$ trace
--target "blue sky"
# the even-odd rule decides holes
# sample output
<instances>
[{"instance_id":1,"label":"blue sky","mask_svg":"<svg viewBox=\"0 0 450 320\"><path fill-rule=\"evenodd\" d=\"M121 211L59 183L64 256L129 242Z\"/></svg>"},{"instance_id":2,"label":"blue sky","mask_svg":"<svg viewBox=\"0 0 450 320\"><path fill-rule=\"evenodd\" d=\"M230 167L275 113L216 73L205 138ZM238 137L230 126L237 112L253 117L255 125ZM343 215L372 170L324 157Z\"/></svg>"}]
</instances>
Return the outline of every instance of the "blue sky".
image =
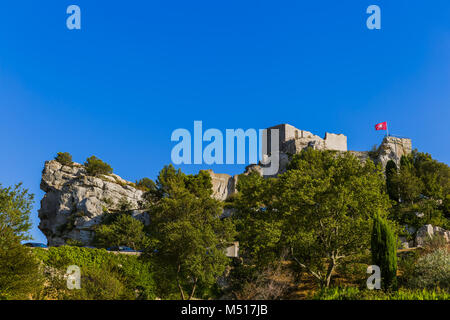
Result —
<instances>
[{"instance_id":1,"label":"blue sky","mask_svg":"<svg viewBox=\"0 0 450 320\"><path fill-rule=\"evenodd\" d=\"M209 0L107 1L25 1L0 2L0 182L5 186L22 181L36 196L33 217L35 240L45 242L45 238L39 231L37 213L43 193L39 190L40 176L45 161L53 158L57 151L69 151L77 163L94 154L111 164L117 174L131 181L144 177L154 178L164 165L170 163L171 133L176 128L193 129L193 120L202 120L204 128L263 128L284 122L323 136L325 131L346 134L350 150L367 150L382 140L383 132L374 131L374 123L388 121L391 133L412 138L414 147L429 153L442 162L450 163L449 135L450 95L450 0L418 1L411 0L281 1L249 0L213 1ZM70 31L66 27L66 7L71 4L80 5L83 29ZM381 6L382 30L367 30L365 9L372 4ZM214 171L233 174L240 173L244 166L213 166ZM206 166L182 166L183 171L193 173Z\"/></svg>"}]
</instances>

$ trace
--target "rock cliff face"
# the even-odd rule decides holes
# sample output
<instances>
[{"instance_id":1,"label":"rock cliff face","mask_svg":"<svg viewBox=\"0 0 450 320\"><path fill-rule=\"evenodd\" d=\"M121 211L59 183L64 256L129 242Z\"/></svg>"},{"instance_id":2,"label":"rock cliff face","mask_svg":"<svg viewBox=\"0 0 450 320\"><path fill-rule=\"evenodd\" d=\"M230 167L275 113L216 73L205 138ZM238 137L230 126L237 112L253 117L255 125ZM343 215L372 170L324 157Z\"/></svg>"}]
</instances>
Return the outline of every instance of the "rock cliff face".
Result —
<instances>
[{"instance_id":1,"label":"rock cliff face","mask_svg":"<svg viewBox=\"0 0 450 320\"><path fill-rule=\"evenodd\" d=\"M39 229L47 236L49 246L63 245L69 238L88 245L92 239L93 234L92 227L99 223L106 211L111 211L117 209L122 205L126 203L131 210L139 208L139 202L142 201L143 192L133 187L132 183L125 180L114 174L97 177L88 176L84 167L75 163L71 166L64 166L54 160L45 162L40 188L46 193L41 202L39 213L40 222ZM133 215L145 223L148 223L148 215L140 210L134 210Z\"/></svg>"},{"instance_id":2,"label":"rock cliff face","mask_svg":"<svg viewBox=\"0 0 450 320\"><path fill-rule=\"evenodd\" d=\"M402 156L410 154L412 151L412 144L410 139L404 138L400 138L389 136L384 138L382 143L379 147L377 151L377 159L382 165L384 168L389 160L393 160L398 165Z\"/></svg>"},{"instance_id":3,"label":"rock cliff face","mask_svg":"<svg viewBox=\"0 0 450 320\"><path fill-rule=\"evenodd\" d=\"M237 179L238 177L237 175L233 176L226 174L219 174L215 173L211 170L208 171L211 177L211 181L213 186L213 197L219 200L225 200L231 195L236 192Z\"/></svg>"}]
</instances>

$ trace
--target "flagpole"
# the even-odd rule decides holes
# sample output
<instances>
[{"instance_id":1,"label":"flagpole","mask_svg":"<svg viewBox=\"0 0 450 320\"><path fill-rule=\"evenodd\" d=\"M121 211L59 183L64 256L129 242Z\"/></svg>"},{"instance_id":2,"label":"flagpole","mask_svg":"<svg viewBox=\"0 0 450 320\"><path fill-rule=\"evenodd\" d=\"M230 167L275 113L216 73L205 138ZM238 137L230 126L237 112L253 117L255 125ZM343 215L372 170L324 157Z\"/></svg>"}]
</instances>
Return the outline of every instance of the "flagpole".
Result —
<instances>
[{"instance_id":1,"label":"flagpole","mask_svg":"<svg viewBox=\"0 0 450 320\"><path fill-rule=\"evenodd\" d=\"M388 125L386 121L386 126L387 136L389 136L388 131Z\"/></svg>"}]
</instances>

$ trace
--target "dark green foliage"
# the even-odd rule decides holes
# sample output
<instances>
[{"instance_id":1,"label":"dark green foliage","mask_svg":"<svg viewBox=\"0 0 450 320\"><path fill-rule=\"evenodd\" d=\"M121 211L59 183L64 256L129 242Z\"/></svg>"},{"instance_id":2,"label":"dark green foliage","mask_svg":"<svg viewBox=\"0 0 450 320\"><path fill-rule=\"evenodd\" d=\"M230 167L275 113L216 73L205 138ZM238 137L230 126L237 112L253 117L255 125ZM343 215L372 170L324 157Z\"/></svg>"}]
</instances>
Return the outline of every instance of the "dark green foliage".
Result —
<instances>
[{"instance_id":1,"label":"dark green foliage","mask_svg":"<svg viewBox=\"0 0 450 320\"><path fill-rule=\"evenodd\" d=\"M114 171L113 170L110 165L104 162L98 158L94 156L92 156L88 158L84 164L86 168L87 174L93 176L102 174L107 175L105 174L110 174Z\"/></svg>"},{"instance_id":2,"label":"dark green foliage","mask_svg":"<svg viewBox=\"0 0 450 320\"><path fill-rule=\"evenodd\" d=\"M397 190L397 186L393 181L394 178L397 174L397 166L393 160L389 160L386 165L385 171L386 175L386 184L387 192L391 200L398 201L399 197L399 191Z\"/></svg>"},{"instance_id":3,"label":"dark green foliage","mask_svg":"<svg viewBox=\"0 0 450 320\"><path fill-rule=\"evenodd\" d=\"M370 228L372 215L379 211L386 212L390 204L388 197L384 192L384 177L380 167L376 167L372 161L368 160L363 164L349 153L340 155L334 152L309 149L293 156L287 172L274 179L265 179L256 174L240 177L238 184L239 193L234 202L238 224L239 238L242 255L250 263L262 268L276 259L284 249L290 254L288 258L303 270L309 273L323 286L329 286L335 269L352 257L365 252L370 244Z\"/></svg>"},{"instance_id":4,"label":"dark green foliage","mask_svg":"<svg viewBox=\"0 0 450 320\"><path fill-rule=\"evenodd\" d=\"M39 261L33 256L30 248L21 245L19 237L15 234L14 230L4 225L0 224L0 300L5 299L26 299L35 298L42 286L43 280L40 273Z\"/></svg>"},{"instance_id":5,"label":"dark green foliage","mask_svg":"<svg viewBox=\"0 0 450 320\"><path fill-rule=\"evenodd\" d=\"M158 280L159 292L162 297L172 297L176 289L182 299L190 299L195 296L200 297L206 292L210 292L215 285L217 277L222 275L229 260L225 255L224 250L234 239L234 226L229 219L220 220L221 204L211 197L211 183L209 174L204 172L191 176L185 175L171 166L163 168L158 177L155 202L151 210L151 222L150 227L151 237L156 240L155 247L147 250L146 257L155 263L156 276Z\"/></svg>"},{"instance_id":6,"label":"dark green foliage","mask_svg":"<svg viewBox=\"0 0 450 320\"><path fill-rule=\"evenodd\" d=\"M0 183L0 226L6 226L12 229L15 235L19 237L19 240L27 240L31 238L26 234L31 227L30 214L34 197L34 195L29 193L27 189L23 189L21 183L12 187L2 188Z\"/></svg>"},{"instance_id":7,"label":"dark green foliage","mask_svg":"<svg viewBox=\"0 0 450 320\"><path fill-rule=\"evenodd\" d=\"M68 166L72 165L73 161L72 160L72 156L70 153L66 152L58 152L56 158L55 156L55 160L59 162L60 164Z\"/></svg>"},{"instance_id":8,"label":"dark green foliage","mask_svg":"<svg viewBox=\"0 0 450 320\"><path fill-rule=\"evenodd\" d=\"M382 286L385 290L397 290L397 261L396 238L392 228L388 224L388 222L377 214L374 218L373 225L371 242L372 264L379 266L381 270Z\"/></svg>"},{"instance_id":9,"label":"dark green foliage","mask_svg":"<svg viewBox=\"0 0 450 320\"><path fill-rule=\"evenodd\" d=\"M415 150L410 155L401 157L400 166L398 172L386 169L388 191L392 199L397 202L391 212L392 219L396 220L402 224L406 224L418 228L426 224L430 224L446 228L450 228L449 212L450 186L450 168L445 164L434 160L429 154L421 153Z\"/></svg>"},{"instance_id":10,"label":"dark green foliage","mask_svg":"<svg viewBox=\"0 0 450 320\"><path fill-rule=\"evenodd\" d=\"M141 179L135 183L136 187L141 190L147 192L156 190L156 185L154 181L148 178L143 178Z\"/></svg>"},{"instance_id":11,"label":"dark green foliage","mask_svg":"<svg viewBox=\"0 0 450 320\"><path fill-rule=\"evenodd\" d=\"M107 223L101 224L96 228L94 242L97 246L105 248L116 246L127 246L137 250L145 249L150 244L150 240L144 229L144 224L140 221L127 214L116 214Z\"/></svg>"}]
</instances>

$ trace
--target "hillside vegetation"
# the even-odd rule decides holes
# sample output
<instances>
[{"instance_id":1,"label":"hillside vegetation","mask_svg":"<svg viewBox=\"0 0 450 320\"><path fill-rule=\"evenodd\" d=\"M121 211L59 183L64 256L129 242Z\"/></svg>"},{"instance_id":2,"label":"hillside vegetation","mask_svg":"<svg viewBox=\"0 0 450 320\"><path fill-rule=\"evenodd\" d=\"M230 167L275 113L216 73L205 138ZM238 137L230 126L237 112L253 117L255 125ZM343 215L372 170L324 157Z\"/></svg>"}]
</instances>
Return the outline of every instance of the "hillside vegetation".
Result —
<instances>
[{"instance_id":1,"label":"hillside vegetation","mask_svg":"<svg viewBox=\"0 0 450 320\"><path fill-rule=\"evenodd\" d=\"M254 172L238 177L237 194L223 202L212 198L211 178L207 170L189 176L169 165L163 168L154 182L146 177L135 184L144 194L144 201L139 205L149 213L150 224L134 219L128 203L124 201L113 211L105 210L105 217L95 230L94 245L99 249L85 248L79 243L46 249L31 249L20 245L21 241L28 240L31 207L33 198L21 185L0 189L0 298L7 299L330 299L450 299L450 252L448 240L437 236L427 239L420 249L397 251L400 236L413 239L418 228L426 224L450 229L450 167L417 150L402 158L398 167L394 162L387 163L386 172L370 160L362 162L351 154L309 149L292 156L286 172L275 178L264 178ZM367 290L368 265L377 265L382 269L380 290ZM81 272L81 289L70 290L67 286L67 267L77 265ZM112 171L111 166L91 157L85 164L92 167L92 175ZM144 251L139 255L115 254L104 249L113 246L127 246ZM224 250L234 241L240 241L240 258L228 258ZM72 156L65 153L57 156L69 166ZM222 216L224 206L231 212L231 216Z\"/></svg>"}]
</instances>

